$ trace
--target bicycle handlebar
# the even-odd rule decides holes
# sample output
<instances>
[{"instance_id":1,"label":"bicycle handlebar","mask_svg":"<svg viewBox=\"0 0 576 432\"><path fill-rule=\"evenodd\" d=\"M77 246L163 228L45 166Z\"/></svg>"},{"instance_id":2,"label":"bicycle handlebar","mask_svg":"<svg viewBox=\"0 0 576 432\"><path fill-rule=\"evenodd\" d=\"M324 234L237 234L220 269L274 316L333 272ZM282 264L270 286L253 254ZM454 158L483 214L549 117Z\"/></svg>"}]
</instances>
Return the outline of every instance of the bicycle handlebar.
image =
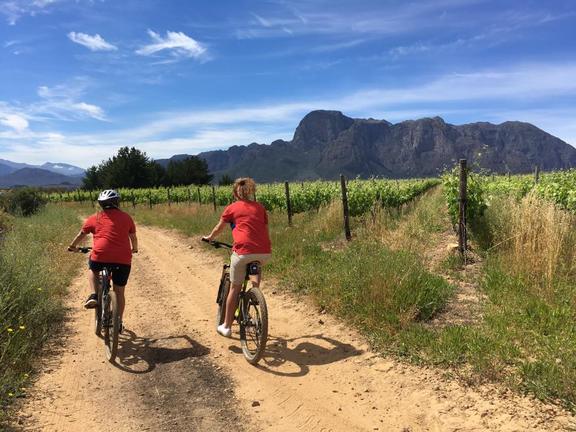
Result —
<instances>
[{"instance_id":1,"label":"bicycle handlebar","mask_svg":"<svg viewBox=\"0 0 576 432\"><path fill-rule=\"evenodd\" d=\"M78 246L77 251L82 253L85 254L92 250L92 247L79 247ZM71 252L76 252L73 250L67 249Z\"/></svg>"},{"instance_id":2,"label":"bicycle handlebar","mask_svg":"<svg viewBox=\"0 0 576 432\"><path fill-rule=\"evenodd\" d=\"M215 248L223 248L232 249L233 246L229 244L213 240L210 240L203 238L201 240L208 243Z\"/></svg>"}]
</instances>

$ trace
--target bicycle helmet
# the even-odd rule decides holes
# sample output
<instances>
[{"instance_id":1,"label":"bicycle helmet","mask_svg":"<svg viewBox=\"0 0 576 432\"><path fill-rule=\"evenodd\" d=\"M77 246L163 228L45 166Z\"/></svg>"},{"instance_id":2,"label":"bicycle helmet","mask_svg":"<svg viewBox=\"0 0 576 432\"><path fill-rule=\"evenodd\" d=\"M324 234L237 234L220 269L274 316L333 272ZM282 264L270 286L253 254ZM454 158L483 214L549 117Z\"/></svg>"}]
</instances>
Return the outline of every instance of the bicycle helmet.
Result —
<instances>
[{"instance_id":1,"label":"bicycle helmet","mask_svg":"<svg viewBox=\"0 0 576 432\"><path fill-rule=\"evenodd\" d=\"M116 190L110 189L109 190L105 190L100 193L98 198L98 202L103 209L118 208L119 204L120 196Z\"/></svg>"}]
</instances>

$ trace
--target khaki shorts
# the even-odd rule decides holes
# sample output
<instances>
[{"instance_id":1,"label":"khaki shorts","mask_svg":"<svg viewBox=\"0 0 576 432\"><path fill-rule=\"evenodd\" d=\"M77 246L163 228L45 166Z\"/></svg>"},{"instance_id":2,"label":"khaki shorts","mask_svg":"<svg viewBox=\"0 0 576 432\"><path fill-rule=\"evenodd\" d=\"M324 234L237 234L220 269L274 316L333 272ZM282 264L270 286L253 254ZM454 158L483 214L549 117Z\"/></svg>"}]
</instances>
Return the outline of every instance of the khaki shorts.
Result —
<instances>
[{"instance_id":1,"label":"khaki shorts","mask_svg":"<svg viewBox=\"0 0 576 432\"><path fill-rule=\"evenodd\" d=\"M231 256L230 272L230 276L231 284L236 285L240 285L244 280L246 273L247 265L251 262L258 261L262 265L266 264L271 258L271 254L253 254L239 255L234 251Z\"/></svg>"}]
</instances>

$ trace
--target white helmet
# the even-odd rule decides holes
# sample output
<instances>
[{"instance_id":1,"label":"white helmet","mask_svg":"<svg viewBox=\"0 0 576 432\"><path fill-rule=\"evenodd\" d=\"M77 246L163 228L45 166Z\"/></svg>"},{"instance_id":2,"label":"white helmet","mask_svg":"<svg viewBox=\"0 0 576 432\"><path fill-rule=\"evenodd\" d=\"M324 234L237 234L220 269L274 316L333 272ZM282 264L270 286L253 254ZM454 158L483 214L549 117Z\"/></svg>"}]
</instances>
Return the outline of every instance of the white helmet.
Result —
<instances>
[{"instance_id":1,"label":"white helmet","mask_svg":"<svg viewBox=\"0 0 576 432\"><path fill-rule=\"evenodd\" d=\"M119 199L120 197L119 193L115 190L111 189L107 190L105 190L100 193L98 199L98 201L107 201L107 200L116 198Z\"/></svg>"},{"instance_id":2,"label":"white helmet","mask_svg":"<svg viewBox=\"0 0 576 432\"><path fill-rule=\"evenodd\" d=\"M100 193L98 198L98 202L103 209L118 208L119 204L120 196L116 190L110 189L109 190L105 190Z\"/></svg>"}]
</instances>

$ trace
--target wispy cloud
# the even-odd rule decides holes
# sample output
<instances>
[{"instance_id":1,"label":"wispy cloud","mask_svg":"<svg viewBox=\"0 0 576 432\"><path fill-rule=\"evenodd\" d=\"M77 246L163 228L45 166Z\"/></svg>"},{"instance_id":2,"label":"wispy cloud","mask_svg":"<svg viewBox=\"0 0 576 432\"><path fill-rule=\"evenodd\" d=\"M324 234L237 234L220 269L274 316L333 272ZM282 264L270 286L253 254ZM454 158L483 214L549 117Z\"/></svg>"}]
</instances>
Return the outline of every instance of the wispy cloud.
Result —
<instances>
[{"instance_id":1,"label":"wispy cloud","mask_svg":"<svg viewBox=\"0 0 576 432\"><path fill-rule=\"evenodd\" d=\"M118 49L117 47L111 44L106 41L98 34L92 35L94 36L83 33L71 32L68 34L68 38L73 42L81 45L86 47L92 51L114 51Z\"/></svg>"},{"instance_id":2,"label":"wispy cloud","mask_svg":"<svg viewBox=\"0 0 576 432\"><path fill-rule=\"evenodd\" d=\"M6 112L2 112L0 106L0 124L11 129L16 132L20 133L28 129L29 124L27 120L24 116L17 114Z\"/></svg>"},{"instance_id":3,"label":"wispy cloud","mask_svg":"<svg viewBox=\"0 0 576 432\"><path fill-rule=\"evenodd\" d=\"M33 16L34 15L45 12L48 7L52 5L67 0L2 0L0 3L0 14L4 15L9 25L15 25L21 17L29 15Z\"/></svg>"},{"instance_id":4,"label":"wispy cloud","mask_svg":"<svg viewBox=\"0 0 576 432\"><path fill-rule=\"evenodd\" d=\"M148 34L152 39L153 43L144 46L136 51L137 55L150 56L161 52L166 51L172 56L176 58L192 58L199 59L206 58L207 52L207 48L202 44L182 32L177 32L167 31L165 37L160 36L159 34L149 29Z\"/></svg>"}]
</instances>

